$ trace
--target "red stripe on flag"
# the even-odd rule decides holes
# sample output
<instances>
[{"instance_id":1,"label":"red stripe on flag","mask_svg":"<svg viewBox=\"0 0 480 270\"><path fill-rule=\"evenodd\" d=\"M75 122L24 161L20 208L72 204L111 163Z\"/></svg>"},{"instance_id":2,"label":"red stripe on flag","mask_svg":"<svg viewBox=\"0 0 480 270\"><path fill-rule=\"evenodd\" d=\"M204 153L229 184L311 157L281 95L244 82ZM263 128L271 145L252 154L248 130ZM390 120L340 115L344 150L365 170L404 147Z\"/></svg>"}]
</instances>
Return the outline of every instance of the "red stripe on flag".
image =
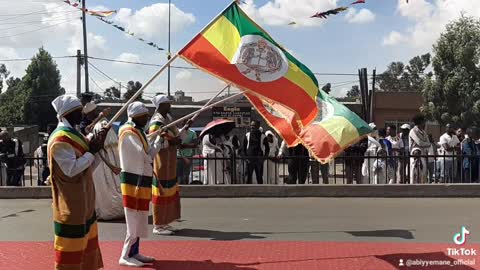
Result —
<instances>
[{"instance_id":1,"label":"red stripe on flag","mask_svg":"<svg viewBox=\"0 0 480 270\"><path fill-rule=\"evenodd\" d=\"M257 82L249 79L240 73L236 66L232 64L206 39L200 35L194 39L186 49L181 52L181 55L188 61L215 75L225 79L244 89L254 91L260 95L280 103L289 107L298 114L304 125L308 124L316 117L318 110L315 100L310 97L306 91L289 80L284 77L274 81L268 82Z\"/></svg>"},{"instance_id":2,"label":"red stripe on flag","mask_svg":"<svg viewBox=\"0 0 480 270\"><path fill-rule=\"evenodd\" d=\"M300 135L301 139L306 146L313 152L318 159L323 160L330 158L332 154L337 153L342 150L341 146L337 143L335 139L329 134L330 133L318 124L310 124L303 129Z\"/></svg>"},{"instance_id":3,"label":"red stripe on flag","mask_svg":"<svg viewBox=\"0 0 480 270\"><path fill-rule=\"evenodd\" d=\"M249 94L245 94L245 95L256 109L264 118L281 136L285 141L287 145L291 146L296 144L298 140L297 134L292 127L293 126L299 128L293 119L288 120L286 119L278 117L270 113L265 107L262 101L257 96ZM297 131L299 134L300 130Z\"/></svg>"}]
</instances>

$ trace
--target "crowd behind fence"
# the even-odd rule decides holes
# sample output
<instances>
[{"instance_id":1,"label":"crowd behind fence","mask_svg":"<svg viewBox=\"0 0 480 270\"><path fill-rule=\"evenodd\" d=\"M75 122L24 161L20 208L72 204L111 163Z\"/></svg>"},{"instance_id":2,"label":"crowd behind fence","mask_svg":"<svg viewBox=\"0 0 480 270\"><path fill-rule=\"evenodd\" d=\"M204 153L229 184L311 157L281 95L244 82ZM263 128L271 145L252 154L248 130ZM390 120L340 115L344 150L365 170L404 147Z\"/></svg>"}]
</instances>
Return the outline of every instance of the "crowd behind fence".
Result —
<instances>
[{"instance_id":1,"label":"crowd behind fence","mask_svg":"<svg viewBox=\"0 0 480 270\"><path fill-rule=\"evenodd\" d=\"M307 157L289 157L275 158L234 156L229 158L208 158L197 156L188 159L178 158L178 179L181 184L215 185L258 184L283 185L292 184L392 184L479 183L480 156L436 155L414 156L354 156L340 155L327 164L322 164ZM37 158L26 158L27 161L23 170L9 170L4 163L0 163L0 186L12 185L12 177L22 179L18 182L23 186L34 186L45 185L49 171L44 166L46 160ZM263 164L261 171L254 171L249 164L253 162L259 162ZM262 177L257 177L257 172Z\"/></svg>"}]
</instances>

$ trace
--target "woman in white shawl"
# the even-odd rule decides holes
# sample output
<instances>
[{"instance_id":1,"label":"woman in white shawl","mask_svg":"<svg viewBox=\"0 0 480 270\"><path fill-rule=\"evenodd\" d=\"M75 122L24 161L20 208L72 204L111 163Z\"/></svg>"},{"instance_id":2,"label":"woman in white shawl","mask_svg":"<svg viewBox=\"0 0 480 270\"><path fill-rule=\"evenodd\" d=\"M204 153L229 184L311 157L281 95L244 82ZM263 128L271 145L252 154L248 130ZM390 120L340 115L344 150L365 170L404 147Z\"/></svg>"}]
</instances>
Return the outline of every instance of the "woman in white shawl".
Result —
<instances>
[{"instance_id":1,"label":"woman in white shawl","mask_svg":"<svg viewBox=\"0 0 480 270\"><path fill-rule=\"evenodd\" d=\"M119 174L121 170L120 165L118 149L118 137L113 129L113 128L108 131L103 149L99 151L96 155L101 157L102 163L93 171L93 178L95 186L96 200L96 205L95 205L97 217L98 219L107 220L124 218L123 199L120 186L120 178ZM108 118L102 118L94 126L93 132L99 132L102 128L106 126L108 122Z\"/></svg>"},{"instance_id":2,"label":"woman in white shawl","mask_svg":"<svg viewBox=\"0 0 480 270\"><path fill-rule=\"evenodd\" d=\"M427 168L425 162L425 158L421 158L422 152L421 148L414 147L411 152L410 165L410 184L425 184L427 179Z\"/></svg>"},{"instance_id":3,"label":"woman in white shawl","mask_svg":"<svg viewBox=\"0 0 480 270\"><path fill-rule=\"evenodd\" d=\"M377 134L376 126L373 122L368 125L375 131L370 135L372 136L368 136L368 144L367 149L365 153L365 158L362 167L362 175L363 175L365 179L364 179L363 183L369 183L373 182L374 178L373 164L375 160L374 158L370 158L377 156L377 151L382 148L381 144L376 140Z\"/></svg>"},{"instance_id":4,"label":"woman in white shawl","mask_svg":"<svg viewBox=\"0 0 480 270\"><path fill-rule=\"evenodd\" d=\"M264 161L263 178L265 184L277 184L276 182L278 178L278 170L277 165L274 160L272 159L277 157L279 150L278 138L275 136L273 132L269 130L269 131L265 132L269 145L269 148L268 159Z\"/></svg>"},{"instance_id":5,"label":"woman in white shawl","mask_svg":"<svg viewBox=\"0 0 480 270\"><path fill-rule=\"evenodd\" d=\"M222 150L220 146L220 138L216 137L211 134L205 134L202 139L202 154L205 159L204 164L204 173L202 176L202 181L204 185L213 185L218 183L217 179L222 178L223 174L223 166L221 158L223 157Z\"/></svg>"}]
</instances>

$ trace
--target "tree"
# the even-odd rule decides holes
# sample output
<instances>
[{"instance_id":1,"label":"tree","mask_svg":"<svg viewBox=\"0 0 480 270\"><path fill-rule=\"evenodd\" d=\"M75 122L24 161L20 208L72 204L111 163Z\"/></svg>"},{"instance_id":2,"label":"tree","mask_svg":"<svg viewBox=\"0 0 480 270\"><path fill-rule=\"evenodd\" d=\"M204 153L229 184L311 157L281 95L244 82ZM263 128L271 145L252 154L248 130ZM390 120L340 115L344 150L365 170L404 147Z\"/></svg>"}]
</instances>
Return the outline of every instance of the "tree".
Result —
<instances>
[{"instance_id":1,"label":"tree","mask_svg":"<svg viewBox=\"0 0 480 270\"><path fill-rule=\"evenodd\" d=\"M360 97L360 89L358 85L353 85L351 89L346 93L346 96L349 98L355 98Z\"/></svg>"},{"instance_id":2,"label":"tree","mask_svg":"<svg viewBox=\"0 0 480 270\"><path fill-rule=\"evenodd\" d=\"M104 97L109 100L111 100L120 99L121 95L121 93L119 89L114 86L112 86L108 88L104 91Z\"/></svg>"},{"instance_id":3,"label":"tree","mask_svg":"<svg viewBox=\"0 0 480 270\"><path fill-rule=\"evenodd\" d=\"M56 64L49 53L42 47L33 58L29 66L27 67L25 76L22 79L22 87L25 92L26 98L26 103L24 109L24 119L27 124L32 124L39 125L41 129L45 129L48 124L56 122L56 113L50 103L57 97L65 93L65 91L60 85L61 76Z\"/></svg>"},{"instance_id":4,"label":"tree","mask_svg":"<svg viewBox=\"0 0 480 270\"><path fill-rule=\"evenodd\" d=\"M480 56L480 20L473 17L467 17L463 15L457 20L448 24L433 48L434 55L432 63L435 77L427 78L423 91L423 94L425 102L421 109L429 118L444 123L451 122L466 126L474 124L479 126L480 122L480 68L479 64Z\"/></svg>"},{"instance_id":5,"label":"tree","mask_svg":"<svg viewBox=\"0 0 480 270\"><path fill-rule=\"evenodd\" d=\"M9 72L4 64L0 64L0 94L2 93L3 85L3 83L10 74L10 72Z\"/></svg>"},{"instance_id":6,"label":"tree","mask_svg":"<svg viewBox=\"0 0 480 270\"><path fill-rule=\"evenodd\" d=\"M8 87L7 91L0 95L0 115L3 117L0 117L0 126L12 126L16 124L20 124L24 123L24 115L23 115L26 99L26 93L23 89L21 79L17 78L10 77L6 82Z\"/></svg>"},{"instance_id":7,"label":"tree","mask_svg":"<svg viewBox=\"0 0 480 270\"><path fill-rule=\"evenodd\" d=\"M124 98L125 100L129 100L140 88L141 90L142 85L140 82L136 81L137 82L131 81L130 80L127 84L127 90L125 94L124 93ZM138 100L142 100L142 94L141 94L135 99Z\"/></svg>"},{"instance_id":8,"label":"tree","mask_svg":"<svg viewBox=\"0 0 480 270\"><path fill-rule=\"evenodd\" d=\"M431 77L433 73L424 74L426 69L430 66L430 62L431 57L429 53L412 58L407 65L401 62L393 62L388 66L386 71L381 74L377 77L378 84L381 91L387 91L398 92L402 91L407 92L418 92L422 91L425 77Z\"/></svg>"}]
</instances>

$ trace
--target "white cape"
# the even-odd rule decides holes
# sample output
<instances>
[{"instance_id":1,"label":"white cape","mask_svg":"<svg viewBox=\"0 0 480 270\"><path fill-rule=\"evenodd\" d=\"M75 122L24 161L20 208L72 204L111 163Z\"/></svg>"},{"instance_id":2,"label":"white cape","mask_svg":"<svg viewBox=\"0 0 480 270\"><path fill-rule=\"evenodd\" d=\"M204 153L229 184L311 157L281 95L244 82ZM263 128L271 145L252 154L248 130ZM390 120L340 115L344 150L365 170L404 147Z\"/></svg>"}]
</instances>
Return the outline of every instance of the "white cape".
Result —
<instances>
[{"instance_id":1,"label":"white cape","mask_svg":"<svg viewBox=\"0 0 480 270\"><path fill-rule=\"evenodd\" d=\"M95 186L96 198L96 202L95 206L97 218L103 220L119 219L124 217L123 200L120 183L120 176L114 174L108 166L102 161L93 173L93 179ZM120 167L120 163L118 149L118 138L113 129L110 129L105 140L104 148L98 153L96 155L100 158L99 154L100 154L110 163L115 166ZM94 132L98 132L101 128L107 124L107 119L102 119L94 126Z\"/></svg>"}]
</instances>

